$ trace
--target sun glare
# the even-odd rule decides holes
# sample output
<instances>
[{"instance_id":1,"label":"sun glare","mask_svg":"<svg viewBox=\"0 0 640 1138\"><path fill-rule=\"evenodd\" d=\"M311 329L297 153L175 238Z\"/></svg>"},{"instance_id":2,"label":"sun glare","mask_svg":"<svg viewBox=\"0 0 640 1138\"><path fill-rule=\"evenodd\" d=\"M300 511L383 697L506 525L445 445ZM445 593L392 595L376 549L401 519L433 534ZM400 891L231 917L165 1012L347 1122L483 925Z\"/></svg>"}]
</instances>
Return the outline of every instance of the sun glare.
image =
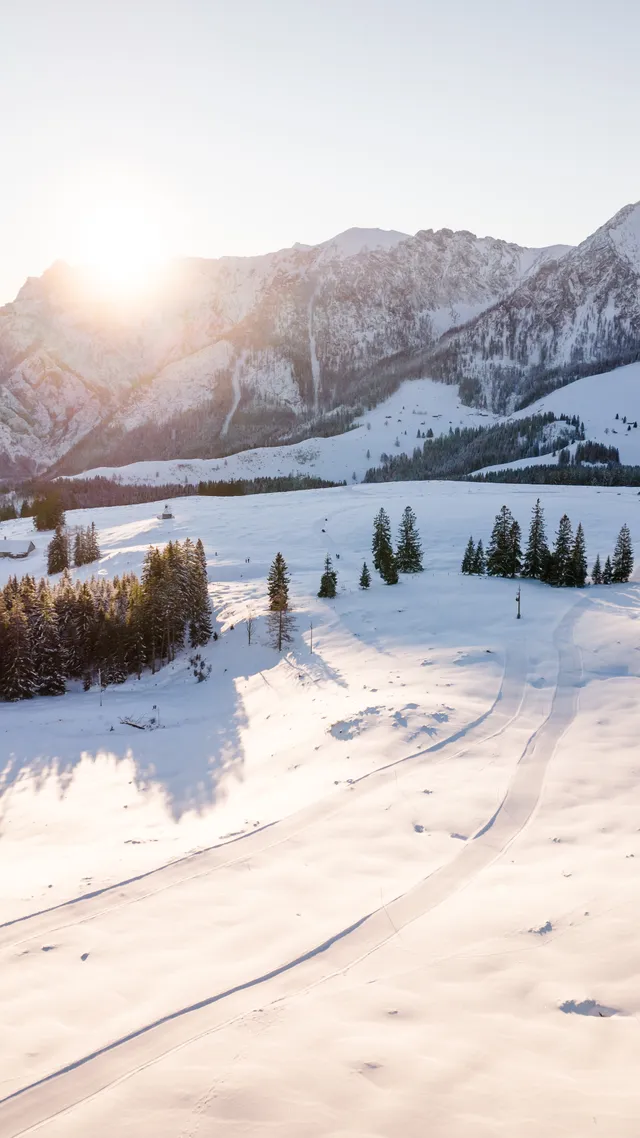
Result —
<instances>
[{"instance_id":1,"label":"sun glare","mask_svg":"<svg viewBox=\"0 0 640 1138\"><path fill-rule=\"evenodd\" d=\"M88 285L97 299L109 302L127 304L137 299L141 299L152 290L162 264L170 258L161 226L155 221L151 212L129 202L110 200L99 204L93 202L85 214L75 217L73 222L71 247L66 258L86 271Z\"/></svg>"}]
</instances>

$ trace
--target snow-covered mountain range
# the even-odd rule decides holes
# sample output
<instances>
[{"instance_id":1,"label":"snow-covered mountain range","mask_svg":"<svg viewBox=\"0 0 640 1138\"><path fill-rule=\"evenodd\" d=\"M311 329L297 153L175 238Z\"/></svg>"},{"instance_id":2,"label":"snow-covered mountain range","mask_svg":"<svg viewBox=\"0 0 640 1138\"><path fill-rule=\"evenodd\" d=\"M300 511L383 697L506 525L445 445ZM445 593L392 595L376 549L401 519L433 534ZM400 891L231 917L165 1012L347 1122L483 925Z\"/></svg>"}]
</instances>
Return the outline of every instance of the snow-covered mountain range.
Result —
<instances>
[{"instance_id":1,"label":"snow-covered mountain range","mask_svg":"<svg viewBox=\"0 0 640 1138\"><path fill-rule=\"evenodd\" d=\"M585 371L600 371L635 357L640 349L640 204L627 207L580 246L532 249L464 231L424 230L412 236L392 231L353 229L317 246L297 246L259 257L176 260L160 275L144 303L124 309L97 296L84 271L58 262L39 278L29 279L14 302L0 309L0 475L29 473L53 466L71 472L102 464L118 465L140 459L205 457L329 432L326 420L353 406L375 404L403 378L428 374L460 385L464 400L498 411L510 410L520 402Z\"/></svg>"}]
</instances>

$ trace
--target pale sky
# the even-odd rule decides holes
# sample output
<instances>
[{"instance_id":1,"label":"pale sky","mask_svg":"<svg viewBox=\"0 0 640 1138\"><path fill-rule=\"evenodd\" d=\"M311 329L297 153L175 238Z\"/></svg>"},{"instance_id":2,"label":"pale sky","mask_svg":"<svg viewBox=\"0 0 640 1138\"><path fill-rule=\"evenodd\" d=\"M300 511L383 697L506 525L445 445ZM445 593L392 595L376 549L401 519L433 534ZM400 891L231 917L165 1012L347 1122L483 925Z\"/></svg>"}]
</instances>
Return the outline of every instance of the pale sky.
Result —
<instances>
[{"instance_id":1,"label":"pale sky","mask_svg":"<svg viewBox=\"0 0 640 1138\"><path fill-rule=\"evenodd\" d=\"M579 241L629 201L640 199L640 4L628 0L271 0L0 0L0 303L12 299L27 275L40 274L56 257L78 262L101 257L254 254L300 242L315 243L353 225L404 230L449 226L535 245Z\"/></svg>"}]
</instances>

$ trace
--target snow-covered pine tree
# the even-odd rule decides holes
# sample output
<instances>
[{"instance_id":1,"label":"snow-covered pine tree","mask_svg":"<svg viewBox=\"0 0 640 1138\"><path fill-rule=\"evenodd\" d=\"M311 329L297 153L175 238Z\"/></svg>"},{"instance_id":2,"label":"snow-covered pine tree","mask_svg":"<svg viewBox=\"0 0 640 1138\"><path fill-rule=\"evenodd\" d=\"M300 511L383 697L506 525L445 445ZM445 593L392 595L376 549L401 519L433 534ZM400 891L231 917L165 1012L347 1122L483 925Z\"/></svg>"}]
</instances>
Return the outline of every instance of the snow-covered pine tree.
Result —
<instances>
[{"instance_id":1,"label":"snow-covered pine tree","mask_svg":"<svg viewBox=\"0 0 640 1138\"><path fill-rule=\"evenodd\" d=\"M321 577L319 593L317 594L319 598L327 598L332 599L336 597L337 581L337 574L332 565L331 556L327 554L325 560L324 571Z\"/></svg>"},{"instance_id":2,"label":"snow-covered pine tree","mask_svg":"<svg viewBox=\"0 0 640 1138\"><path fill-rule=\"evenodd\" d=\"M188 578L188 590L191 601L189 619L189 642L192 647L201 647L208 643L213 633L211 606L208 589L208 576L205 550L201 539L197 539L193 553L187 564Z\"/></svg>"},{"instance_id":3,"label":"snow-covered pine tree","mask_svg":"<svg viewBox=\"0 0 640 1138\"><path fill-rule=\"evenodd\" d=\"M73 562L76 567L82 566L86 562L85 549L85 530L80 526L75 535L73 549Z\"/></svg>"},{"instance_id":4,"label":"snow-covered pine tree","mask_svg":"<svg viewBox=\"0 0 640 1138\"><path fill-rule=\"evenodd\" d=\"M619 532L613 556L612 571L612 583L627 583L633 570L634 559L633 548L629 527L624 523Z\"/></svg>"},{"instance_id":5,"label":"snow-covered pine tree","mask_svg":"<svg viewBox=\"0 0 640 1138\"><path fill-rule=\"evenodd\" d=\"M490 576L511 576L511 567L513 562L512 541L512 527L514 523L514 518L507 506L503 505L495 520L487 553L487 571Z\"/></svg>"},{"instance_id":6,"label":"snow-covered pine tree","mask_svg":"<svg viewBox=\"0 0 640 1138\"><path fill-rule=\"evenodd\" d=\"M613 573L611 561L611 557L607 556L604 567L602 575L602 583L605 585L610 585L613 580Z\"/></svg>"},{"instance_id":7,"label":"snow-covered pine tree","mask_svg":"<svg viewBox=\"0 0 640 1138\"><path fill-rule=\"evenodd\" d=\"M399 572L415 573L423 571L421 542L418 531L416 515L411 507L407 506L403 512L399 528L396 555L396 564Z\"/></svg>"},{"instance_id":8,"label":"snow-covered pine tree","mask_svg":"<svg viewBox=\"0 0 640 1138\"><path fill-rule=\"evenodd\" d=\"M44 581L38 593L38 610L32 635L32 657L38 693L42 695L60 695L65 693L65 662L58 627L58 619L50 587Z\"/></svg>"},{"instance_id":9,"label":"snow-covered pine tree","mask_svg":"<svg viewBox=\"0 0 640 1138\"><path fill-rule=\"evenodd\" d=\"M58 525L55 530L54 536L49 544L47 552L47 571L50 576L61 572L69 567L69 540L62 526Z\"/></svg>"},{"instance_id":10,"label":"snow-covered pine tree","mask_svg":"<svg viewBox=\"0 0 640 1138\"><path fill-rule=\"evenodd\" d=\"M289 596L288 592L290 580L287 566L282 554L278 552L270 568L267 581L269 600L269 607L271 611L287 610L289 602Z\"/></svg>"},{"instance_id":11,"label":"snow-covered pine tree","mask_svg":"<svg viewBox=\"0 0 640 1138\"><path fill-rule=\"evenodd\" d=\"M386 558L388 561L389 556L393 557L393 553L391 541L391 529L390 520L384 508L381 508L376 516L374 520L374 530L372 542L373 561L374 567L381 574L382 560Z\"/></svg>"},{"instance_id":12,"label":"snow-covered pine tree","mask_svg":"<svg viewBox=\"0 0 640 1138\"><path fill-rule=\"evenodd\" d=\"M461 572L464 574L471 574L475 571L473 567L475 562L476 548L472 536L471 535L467 544L461 565Z\"/></svg>"},{"instance_id":13,"label":"snow-covered pine tree","mask_svg":"<svg viewBox=\"0 0 640 1138\"><path fill-rule=\"evenodd\" d=\"M521 530L518 522L514 520L511 525L509 533L509 548L508 567L509 571L508 576L513 578L520 573L521 567Z\"/></svg>"},{"instance_id":14,"label":"snow-covered pine tree","mask_svg":"<svg viewBox=\"0 0 640 1138\"><path fill-rule=\"evenodd\" d=\"M571 586L581 588L586 585L588 570L585 539L582 525L580 522L577 528L569 562L567 568L565 583Z\"/></svg>"},{"instance_id":15,"label":"snow-covered pine tree","mask_svg":"<svg viewBox=\"0 0 640 1138\"><path fill-rule=\"evenodd\" d=\"M571 578L570 568L573 545L573 537L571 523L569 518L565 513L560 520L553 551L551 573L549 583L558 586L563 586L570 582Z\"/></svg>"},{"instance_id":16,"label":"snow-covered pine tree","mask_svg":"<svg viewBox=\"0 0 640 1138\"><path fill-rule=\"evenodd\" d=\"M14 701L31 698L36 690L36 680L33 665L28 623L20 596L16 596L9 611L4 634L4 645L5 657L1 696L8 701Z\"/></svg>"},{"instance_id":17,"label":"snow-covered pine tree","mask_svg":"<svg viewBox=\"0 0 640 1138\"><path fill-rule=\"evenodd\" d=\"M592 571L592 581L594 585L599 585L603 583L603 575L601 565L600 555L598 554L594 563Z\"/></svg>"},{"instance_id":18,"label":"snow-covered pine tree","mask_svg":"<svg viewBox=\"0 0 640 1138\"><path fill-rule=\"evenodd\" d=\"M87 533L87 548L88 560L92 562L100 559L101 555L95 523L92 522Z\"/></svg>"},{"instance_id":19,"label":"snow-covered pine tree","mask_svg":"<svg viewBox=\"0 0 640 1138\"><path fill-rule=\"evenodd\" d=\"M395 555L392 550L383 550L381 555L380 574L386 585L392 585L398 583L399 578Z\"/></svg>"},{"instance_id":20,"label":"snow-covered pine tree","mask_svg":"<svg viewBox=\"0 0 640 1138\"><path fill-rule=\"evenodd\" d=\"M359 584L360 588L365 589L369 589L371 582L371 578L366 561L365 561L360 575Z\"/></svg>"},{"instance_id":21,"label":"snow-covered pine tree","mask_svg":"<svg viewBox=\"0 0 640 1138\"><path fill-rule=\"evenodd\" d=\"M538 498L532 512L532 516L527 547L525 554L522 572L523 577L541 579L544 570L545 562L548 551L544 520L544 511Z\"/></svg>"},{"instance_id":22,"label":"snow-covered pine tree","mask_svg":"<svg viewBox=\"0 0 640 1138\"><path fill-rule=\"evenodd\" d=\"M485 575L486 571L486 562L482 540L480 539L476 548L473 564L471 572L475 575Z\"/></svg>"}]
</instances>

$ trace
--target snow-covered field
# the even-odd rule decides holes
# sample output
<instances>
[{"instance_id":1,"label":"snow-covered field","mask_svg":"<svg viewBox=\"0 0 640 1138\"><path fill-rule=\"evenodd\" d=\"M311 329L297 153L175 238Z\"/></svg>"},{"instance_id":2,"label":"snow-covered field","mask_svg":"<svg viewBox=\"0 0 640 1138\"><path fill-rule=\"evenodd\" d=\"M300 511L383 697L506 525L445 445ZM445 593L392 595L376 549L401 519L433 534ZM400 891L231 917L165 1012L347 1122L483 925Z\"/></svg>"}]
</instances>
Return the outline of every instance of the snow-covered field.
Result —
<instances>
[{"instance_id":1,"label":"snow-covered field","mask_svg":"<svg viewBox=\"0 0 640 1138\"><path fill-rule=\"evenodd\" d=\"M541 496L551 534L564 510L585 528L590 562L610 551L623 521L640 534L640 499L634 490L406 483L234 499L178 499L173 522L160 522L152 505L75 512L68 521L99 526L103 574L139 569L148 544L198 535L204 540L220 639L203 650L214 669L208 682L196 685L185 661L103 693L94 691L0 707L0 1137L36 1132L44 1138L201 1138L205 1136L476 1138L582 1135L635 1138L640 1110L640 1038L637 933L640 906L637 717L640 677L638 585L564 591L522 581L522 621L515 620L515 582L462 577L457 570L468 535L487 540L495 512L506 501L526 531L533 502ZM375 512L384 504L395 527L407 502L416 510L425 548L426 572L395 587L356 588ZM281 658L265 643L263 620L250 647L244 622L249 608L264 613L267 566L278 549L289 562L298 629L293 649ZM339 594L333 603L315 597L325 552L338 556ZM35 535L36 552L22 564L0 559L0 584L14 571L42 573L47 535ZM158 706L161 726L151 733L121 725L120 717L150 714ZM32 535L28 519L0 524L0 538Z\"/></svg>"}]
</instances>

